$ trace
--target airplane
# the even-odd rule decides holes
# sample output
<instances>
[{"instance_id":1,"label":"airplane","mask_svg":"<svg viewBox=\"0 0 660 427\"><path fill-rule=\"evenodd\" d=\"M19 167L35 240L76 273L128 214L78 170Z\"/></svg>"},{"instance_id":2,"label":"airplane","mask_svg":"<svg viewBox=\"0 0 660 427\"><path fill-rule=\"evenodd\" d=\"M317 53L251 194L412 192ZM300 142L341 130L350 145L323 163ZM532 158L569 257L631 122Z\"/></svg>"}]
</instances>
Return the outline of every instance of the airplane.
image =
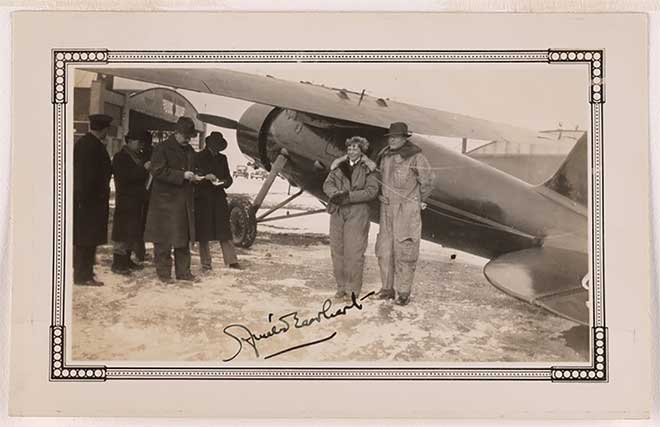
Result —
<instances>
[{"instance_id":1,"label":"airplane","mask_svg":"<svg viewBox=\"0 0 660 427\"><path fill-rule=\"evenodd\" d=\"M588 232L587 132L582 134L555 173L541 185L533 185L464 153L457 152L422 135L532 144L541 138L537 132L482 119L376 97L360 92L222 69L146 68L94 68L85 71L253 102L238 120L200 113L198 119L213 125L234 130L240 151L270 172L255 199L232 198L230 204L230 220L235 243L247 248L255 241L257 222L317 213L325 209L278 217L269 216L306 191L327 205L328 199L321 189L333 160L344 153L344 142L348 137L358 135L368 138L371 145L368 155L372 160L387 143L385 134L391 122L406 122L413 133L411 141L422 149L435 172L434 189L422 214L422 239L487 258L483 273L492 285L510 295L583 325L590 325L589 297ZM301 190L257 217L259 208L278 174ZM378 222L378 201L373 201L371 221Z\"/></svg>"}]
</instances>

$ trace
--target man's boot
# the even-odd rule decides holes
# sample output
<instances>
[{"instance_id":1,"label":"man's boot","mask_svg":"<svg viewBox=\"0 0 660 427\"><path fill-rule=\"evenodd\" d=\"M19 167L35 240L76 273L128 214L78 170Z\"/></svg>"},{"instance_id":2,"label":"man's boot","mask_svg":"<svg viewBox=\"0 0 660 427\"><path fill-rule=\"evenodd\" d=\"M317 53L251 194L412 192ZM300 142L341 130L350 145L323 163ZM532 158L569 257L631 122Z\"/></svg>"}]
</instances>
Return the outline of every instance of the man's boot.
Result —
<instances>
[{"instance_id":1,"label":"man's boot","mask_svg":"<svg viewBox=\"0 0 660 427\"><path fill-rule=\"evenodd\" d=\"M126 260L126 255L124 255L113 253L113 262L111 267L111 271L116 274L124 275L126 276L131 274L131 273Z\"/></svg>"},{"instance_id":2,"label":"man's boot","mask_svg":"<svg viewBox=\"0 0 660 427\"><path fill-rule=\"evenodd\" d=\"M404 306L408 304L409 302L410 294L400 293L399 294L395 302L396 305Z\"/></svg>"},{"instance_id":3,"label":"man's boot","mask_svg":"<svg viewBox=\"0 0 660 427\"><path fill-rule=\"evenodd\" d=\"M395 297L395 291L392 289L381 289L376 295L377 299L383 300L394 299Z\"/></svg>"},{"instance_id":4,"label":"man's boot","mask_svg":"<svg viewBox=\"0 0 660 427\"><path fill-rule=\"evenodd\" d=\"M128 269L133 270L141 270L144 268L142 264L138 264L132 261L131 256L131 252L130 250L126 256L127 261L127 265Z\"/></svg>"}]
</instances>

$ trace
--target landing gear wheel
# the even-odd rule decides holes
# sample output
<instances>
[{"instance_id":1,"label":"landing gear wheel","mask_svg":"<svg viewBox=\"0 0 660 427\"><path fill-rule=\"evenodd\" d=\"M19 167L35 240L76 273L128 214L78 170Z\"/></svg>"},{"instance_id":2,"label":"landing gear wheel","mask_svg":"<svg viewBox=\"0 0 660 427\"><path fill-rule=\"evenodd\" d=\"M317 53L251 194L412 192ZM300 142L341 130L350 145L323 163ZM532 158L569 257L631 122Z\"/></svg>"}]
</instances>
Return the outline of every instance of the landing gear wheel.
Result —
<instances>
[{"instance_id":1,"label":"landing gear wheel","mask_svg":"<svg viewBox=\"0 0 660 427\"><path fill-rule=\"evenodd\" d=\"M246 197L230 197L228 205L229 209L229 220L234 244L244 248L248 248L254 243L256 236L256 231L257 224L255 214L250 200Z\"/></svg>"}]
</instances>

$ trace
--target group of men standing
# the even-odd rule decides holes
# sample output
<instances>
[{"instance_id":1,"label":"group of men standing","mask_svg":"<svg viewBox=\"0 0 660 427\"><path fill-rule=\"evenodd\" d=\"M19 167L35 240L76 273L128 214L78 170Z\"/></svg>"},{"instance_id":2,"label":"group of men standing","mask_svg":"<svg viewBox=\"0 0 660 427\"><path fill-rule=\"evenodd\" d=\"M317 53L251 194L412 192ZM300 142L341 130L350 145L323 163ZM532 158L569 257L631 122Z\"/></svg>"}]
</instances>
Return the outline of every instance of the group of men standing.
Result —
<instances>
[{"instance_id":1,"label":"group of men standing","mask_svg":"<svg viewBox=\"0 0 660 427\"><path fill-rule=\"evenodd\" d=\"M221 133L213 132L207 137L205 149L196 154L189 141L197 133L192 119L180 116L173 135L152 149L150 133L129 131L125 137L125 145L111 160L103 142L113 118L103 114L90 115L90 131L77 141L74 148L74 282L79 285L102 286L102 282L95 278L93 268L97 246L107 243L110 187L110 179L114 173L116 195L112 229L113 257L112 272L127 275L143 266L130 259L133 252L139 260L144 260L144 241L153 242L157 277L164 283L171 283L172 257L173 251L176 280L198 281L191 271L190 242L199 241L203 269L207 271L212 269L209 241L220 241L226 264L233 268L239 268L229 226L229 215L225 191L232 183L226 157L220 153L227 145Z\"/></svg>"},{"instance_id":2,"label":"group of men standing","mask_svg":"<svg viewBox=\"0 0 660 427\"><path fill-rule=\"evenodd\" d=\"M114 171L116 193L112 235L113 245L113 273L126 274L143 267L130 259L133 252L144 255L144 241L153 242L157 277L164 283L172 283L172 252L176 280L198 281L191 271L190 242L198 241L202 270L212 270L209 241L220 241L225 264L232 268L239 268L229 223L229 212L225 191L232 183L227 158L220 153L228 146L221 133L213 131L206 139L205 149L198 153L190 146L190 139L197 134L194 123L189 117L179 117L174 134L155 147L152 154L145 158L145 152L151 152L149 134L128 132L125 144L111 161L103 143L112 119L107 114L90 115L90 131L76 143L74 151L74 282L81 285L102 286L93 274L96 246L107 243L110 181ZM338 297L355 298L360 294L370 220L368 204L377 197L380 202L380 226L375 249L381 275L382 287L376 296L381 299L395 299L398 305L408 305L421 241L421 211L433 187L433 172L421 149L408 139L411 135L405 123L392 123L387 134L388 144L379 152L375 163L365 155L370 143L363 137L353 137L346 140L347 154L334 162L323 187L329 199L331 253Z\"/></svg>"}]
</instances>

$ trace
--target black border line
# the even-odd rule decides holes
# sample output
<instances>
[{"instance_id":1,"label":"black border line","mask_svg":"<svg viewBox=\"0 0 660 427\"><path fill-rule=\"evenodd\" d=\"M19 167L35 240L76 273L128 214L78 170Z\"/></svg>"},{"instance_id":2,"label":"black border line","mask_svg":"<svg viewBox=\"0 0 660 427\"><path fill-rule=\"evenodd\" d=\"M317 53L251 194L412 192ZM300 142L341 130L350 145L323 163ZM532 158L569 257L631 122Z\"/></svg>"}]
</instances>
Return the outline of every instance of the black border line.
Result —
<instances>
[{"instance_id":1,"label":"black border line","mask_svg":"<svg viewBox=\"0 0 660 427\"><path fill-rule=\"evenodd\" d=\"M62 267L61 307L56 307L57 267L57 246L66 242L66 221L63 217L63 242L56 241L56 225L53 226L53 247L52 320L49 350L50 358L49 381L57 382L68 381L149 380L245 380L255 381L274 380L289 380L330 381L336 380L405 381L523 381L582 382L608 382L607 331L605 324L603 227L604 223L603 200L603 105L605 101L604 82L604 49L494 50L294 50L188 51L146 50L142 51L95 49L70 49L52 49L52 72L53 134L55 144L53 150L54 192L56 197L58 184L57 143L62 144L62 186L66 189L66 139L67 69L70 64L106 64L110 63L161 64L173 63L182 64L263 63L476 63L552 64L565 63L590 65L589 72L591 119L592 169L595 164L594 145L594 104L598 104L600 156L600 176L592 175L592 201L596 181L600 179L600 231L595 222L595 203L592 203L592 235L599 233L601 245L601 300L602 325L596 325L594 289L593 280L597 263L594 255L596 238L592 238L592 343L591 366L534 368L474 367L457 368L425 367L263 367L136 367L70 366L65 363L65 271ZM323 55L449 55L503 55L502 59L470 60L466 58L450 59L425 59L421 60L386 58L367 60L329 58L320 60L271 58L262 60L195 58L191 60L109 60L110 56L123 54L184 56L197 55L221 56L226 55ZM318 372L328 374L334 372L446 372L446 376L421 378L382 375L376 376L324 376L230 376L231 371L237 372L248 370L303 373ZM228 375L220 377L181 376L181 372L224 372ZM178 376L139 376L140 371L179 371ZM545 55L546 59L504 60L512 54ZM600 61L598 90L594 90L594 61ZM56 89L57 70L63 70L63 90ZM58 105L61 105L61 141L57 140ZM517 376L499 377L498 372L519 372L531 378ZM136 377L115 376L123 371L135 371ZM58 201L53 199L53 218L56 222ZM66 190L61 201L66 212ZM66 251L64 247L61 258L66 266ZM60 309L61 324L57 324L57 309ZM574 59L580 54L584 59ZM593 95L600 92L598 99ZM587 54L593 56L586 60ZM491 372L495 377L488 377Z\"/></svg>"}]
</instances>

